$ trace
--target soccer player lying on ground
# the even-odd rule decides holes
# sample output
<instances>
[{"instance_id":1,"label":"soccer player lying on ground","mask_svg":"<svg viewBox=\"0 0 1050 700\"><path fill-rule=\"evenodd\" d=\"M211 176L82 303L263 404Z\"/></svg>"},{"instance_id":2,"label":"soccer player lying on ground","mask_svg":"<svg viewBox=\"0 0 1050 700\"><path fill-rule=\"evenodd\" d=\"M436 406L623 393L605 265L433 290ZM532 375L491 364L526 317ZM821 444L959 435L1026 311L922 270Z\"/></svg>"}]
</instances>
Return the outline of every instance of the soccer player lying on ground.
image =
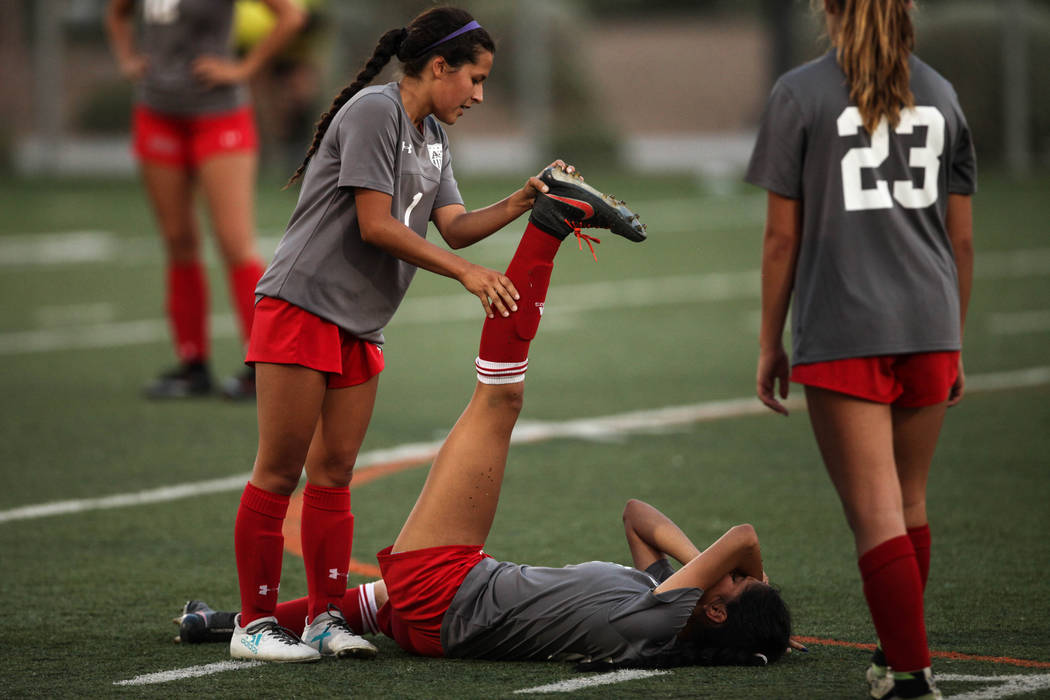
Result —
<instances>
[{"instance_id":1,"label":"soccer player lying on ground","mask_svg":"<svg viewBox=\"0 0 1050 700\"><path fill-rule=\"evenodd\" d=\"M577 660L589 665L671 666L689 664L764 664L778 659L789 645L790 623L788 609L763 572L758 538L750 525L735 526L701 553L669 519L642 502L630 501L624 513L635 569L601 561L557 568L533 567L498 561L481 551L496 512L513 427L521 410L529 344L538 327L555 254L562 240L585 224L608 229L635 241L644 239L643 227L625 206L602 195L570 172L554 169L542 174L549 193L537 197L528 226L506 273L521 295L518 314L485 320L476 366L478 381L472 398L438 453L419 498L393 545L377 554L384 581L349 590L343 600L345 610L334 616L352 635L353 627L342 613L353 611L362 631L380 630L408 651L427 656L503 660ZM302 600L277 606L278 621L297 626L304 617ZM251 641L241 628L234 629L231 649ZM685 564L673 573L665 553Z\"/></svg>"}]
</instances>

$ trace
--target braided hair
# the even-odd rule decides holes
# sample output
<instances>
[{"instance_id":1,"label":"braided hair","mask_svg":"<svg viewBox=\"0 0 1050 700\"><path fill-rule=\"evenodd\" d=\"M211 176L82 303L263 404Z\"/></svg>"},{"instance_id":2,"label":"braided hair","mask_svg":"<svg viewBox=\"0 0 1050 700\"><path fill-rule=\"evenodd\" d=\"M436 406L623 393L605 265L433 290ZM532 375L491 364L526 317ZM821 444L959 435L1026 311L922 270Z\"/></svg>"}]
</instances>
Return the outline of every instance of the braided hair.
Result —
<instances>
[{"instance_id":1,"label":"braided hair","mask_svg":"<svg viewBox=\"0 0 1050 700\"><path fill-rule=\"evenodd\" d=\"M285 186L291 185L302 176L310 160L317 150L332 120L341 107L374 79L395 56L401 61L404 74L411 77L419 77L433 56L441 56L450 67L456 68L468 62L474 63L482 51L495 53L495 43L487 31L479 27L452 39L435 45L439 40L474 20L469 13L458 8L444 6L431 8L417 16L408 26L390 30L383 34L369 59L353 81L336 95L330 107L319 117L313 139L301 164Z\"/></svg>"},{"instance_id":2,"label":"braided hair","mask_svg":"<svg viewBox=\"0 0 1050 700\"><path fill-rule=\"evenodd\" d=\"M691 621L672 647L657 655L613 664L600 661L594 661L578 664L576 669L581 671L612 670L623 668L666 668L695 665L708 666L728 665L759 666L775 662L784 654L789 644L791 629L790 613L777 588L762 584L753 584L745 589L736 599L726 603L726 621L716 626Z\"/></svg>"}]
</instances>

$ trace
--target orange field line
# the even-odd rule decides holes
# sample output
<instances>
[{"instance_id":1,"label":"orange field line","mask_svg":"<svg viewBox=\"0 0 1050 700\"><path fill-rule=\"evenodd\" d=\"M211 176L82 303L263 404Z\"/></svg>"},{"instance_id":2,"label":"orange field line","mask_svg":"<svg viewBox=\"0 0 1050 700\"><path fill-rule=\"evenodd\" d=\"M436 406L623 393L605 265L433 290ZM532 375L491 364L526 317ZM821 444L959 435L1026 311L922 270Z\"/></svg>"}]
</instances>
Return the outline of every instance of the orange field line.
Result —
<instances>
[{"instance_id":1,"label":"orange field line","mask_svg":"<svg viewBox=\"0 0 1050 700\"><path fill-rule=\"evenodd\" d=\"M930 651L931 657L968 661L979 661L1030 668L1050 668L1050 662L1038 661L999 656L976 655L950 651ZM875 645L870 643L861 643L804 636L798 636L797 639L804 644L808 644L843 647L861 649L870 651L875 649Z\"/></svg>"}]
</instances>

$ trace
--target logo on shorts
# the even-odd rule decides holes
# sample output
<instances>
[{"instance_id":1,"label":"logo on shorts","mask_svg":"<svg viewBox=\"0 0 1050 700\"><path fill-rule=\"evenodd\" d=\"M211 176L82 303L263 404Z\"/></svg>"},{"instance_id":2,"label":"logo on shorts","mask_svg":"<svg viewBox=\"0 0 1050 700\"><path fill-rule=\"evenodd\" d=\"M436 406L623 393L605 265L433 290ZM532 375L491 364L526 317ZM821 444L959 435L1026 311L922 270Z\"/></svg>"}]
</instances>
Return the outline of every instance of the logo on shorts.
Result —
<instances>
[{"instance_id":1,"label":"logo on shorts","mask_svg":"<svg viewBox=\"0 0 1050 700\"><path fill-rule=\"evenodd\" d=\"M431 161L436 168L441 168L443 160L443 145L440 143L436 144L427 144L428 153Z\"/></svg>"}]
</instances>

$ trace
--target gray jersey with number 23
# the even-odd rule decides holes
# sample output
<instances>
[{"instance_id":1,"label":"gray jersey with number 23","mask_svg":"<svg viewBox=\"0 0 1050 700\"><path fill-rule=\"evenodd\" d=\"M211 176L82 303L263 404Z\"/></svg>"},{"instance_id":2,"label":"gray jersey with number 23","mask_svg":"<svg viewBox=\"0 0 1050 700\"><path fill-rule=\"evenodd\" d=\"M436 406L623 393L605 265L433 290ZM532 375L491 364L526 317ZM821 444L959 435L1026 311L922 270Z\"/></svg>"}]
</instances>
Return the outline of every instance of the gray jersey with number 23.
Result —
<instances>
[{"instance_id":1,"label":"gray jersey with number 23","mask_svg":"<svg viewBox=\"0 0 1050 700\"><path fill-rule=\"evenodd\" d=\"M747 181L785 197L802 200L802 237L797 264L791 325L793 365L853 357L953 350L961 347L959 294L956 267L945 224L948 194L972 194L976 187L976 166L969 129L952 86L918 58L910 56L911 85L916 107L903 111L899 123L891 130L884 119L870 136L864 129L859 111L849 100L845 76L831 52L782 76L771 92L746 177Z\"/></svg>"}]
</instances>

